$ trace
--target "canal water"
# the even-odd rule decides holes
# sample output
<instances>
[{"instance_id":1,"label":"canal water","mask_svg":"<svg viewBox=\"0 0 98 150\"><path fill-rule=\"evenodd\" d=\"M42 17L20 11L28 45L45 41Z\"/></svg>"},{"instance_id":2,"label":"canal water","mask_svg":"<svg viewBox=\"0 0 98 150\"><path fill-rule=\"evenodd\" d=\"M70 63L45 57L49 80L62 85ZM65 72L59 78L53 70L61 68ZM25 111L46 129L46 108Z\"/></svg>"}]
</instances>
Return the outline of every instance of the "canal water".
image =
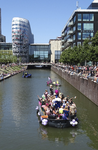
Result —
<instances>
[{"instance_id":1,"label":"canal water","mask_svg":"<svg viewBox=\"0 0 98 150\"><path fill-rule=\"evenodd\" d=\"M98 107L94 104L68 83L63 79L53 72L49 70L35 69L33 70L29 70L28 72L32 74L32 78L22 78L22 73L21 73L10 78L2 82L0 82L0 150L56 150L64 149L69 150L98 150ZM49 87L47 87L46 82L48 78L49 75L53 80L59 80L61 84L60 90L63 92L64 96L69 96L70 98L76 96L78 97L74 100L77 106L77 115L79 119L79 123L78 127L74 128L70 128L60 129L49 127L43 127L38 121L37 115L36 112L36 107L38 103L38 99L37 95L41 96L44 92L46 88L49 92Z\"/></svg>"}]
</instances>

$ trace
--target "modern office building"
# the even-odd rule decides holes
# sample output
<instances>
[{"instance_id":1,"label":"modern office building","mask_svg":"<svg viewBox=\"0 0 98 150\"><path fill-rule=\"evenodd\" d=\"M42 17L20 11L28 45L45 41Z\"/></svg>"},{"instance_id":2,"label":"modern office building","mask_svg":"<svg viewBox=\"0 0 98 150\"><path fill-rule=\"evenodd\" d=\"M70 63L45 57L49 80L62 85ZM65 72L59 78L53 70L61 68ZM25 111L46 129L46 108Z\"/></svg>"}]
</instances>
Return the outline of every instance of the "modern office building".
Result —
<instances>
[{"instance_id":1,"label":"modern office building","mask_svg":"<svg viewBox=\"0 0 98 150\"><path fill-rule=\"evenodd\" d=\"M51 56L51 52L49 43L45 43L47 44L30 44L29 49L29 62L50 62Z\"/></svg>"},{"instance_id":2,"label":"modern office building","mask_svg":"<svg viewBox=\"0 0 98 150\"><path fill-rule=\"evenodd\" d=\"M51 54L51 62L56 63L54 62L59 62L60 57L61 53L61 37L57 37L56 39L50 39L49 44L50 44Z\"/></svg>"},{"instance_id":3,"label":"modern office building","mask_svg":"<svg viewBox=\"0 0 98 150\"><path fill-rule=\"evenodd\" d=\"M0 10L0 42L6 42L6 37L2 35L1 26L1 7Z\"/></svg>"},{"instance_id":4,"label":"modern office building","mask_svg":"<svg viewBox=\"0 0 98 150\"><path fill-rule=\"evenodd\" d=\"M12 50L12 43L10 43L0 42L0 50Z\"/></svg>"},{"instance_id":5,"label":"modern office building","mask_svg":"<svg viewBox=\"0 0 98 150\"><path fill-rule=\"evenodd\" d=\"M62 31L62 45L61 49L62 51L69 47L70 46L72 47L76 45L76 46L80 44L81 45L82 45L84 40L87 38L92 38L98 30L98 0L94 0L87 9L85 9L77 8L70 17L68 21Z\"/></svg>"},{"instance_id":6,"label":"modern office building","mask_svg":"<svg viewBox=\"0 0 98 150\"><path fill-rule=\"evenodd\" d=\"M13 54L17 56L17 58L21 57L21 62L28 62L29 58L29 47L30 43L34 43L34 37L32 33L31 34L31 30L29 22L27 19L20 18L18 17L14 17L12 20L12 46Z\"/></svg>"}]
</instances>

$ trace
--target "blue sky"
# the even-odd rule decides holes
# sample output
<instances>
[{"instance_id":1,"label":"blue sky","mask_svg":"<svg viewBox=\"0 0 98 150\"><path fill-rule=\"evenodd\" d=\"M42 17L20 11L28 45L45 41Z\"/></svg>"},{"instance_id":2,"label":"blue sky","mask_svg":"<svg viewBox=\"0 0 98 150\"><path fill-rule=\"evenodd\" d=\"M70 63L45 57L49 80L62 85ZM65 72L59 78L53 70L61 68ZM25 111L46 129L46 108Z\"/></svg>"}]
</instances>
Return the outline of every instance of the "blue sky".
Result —
<instances>
[{"instance_id":1,"label":"blue sky","mask_svg":"<svg viewBox=\"0 0 98 150\"><path fill-rule=\"evenodd\" d=\"M6 42L12 42L11 33L11 28L12 18L15 17L20 17L29 20L32 32L34 35L34 43L49 43L50 38L51 39L55 39L59 36L61 36L61 33L66 23L73 12L76 8L76 2L77 0L14 0L2 0L1 2L0 0L1 16L1 23L2 33L5 37L6 35ZM92 0L78 0L79 5L80 8L81 6L81 9L85 9L94 1Z\"/></svg>"}]
</instances>

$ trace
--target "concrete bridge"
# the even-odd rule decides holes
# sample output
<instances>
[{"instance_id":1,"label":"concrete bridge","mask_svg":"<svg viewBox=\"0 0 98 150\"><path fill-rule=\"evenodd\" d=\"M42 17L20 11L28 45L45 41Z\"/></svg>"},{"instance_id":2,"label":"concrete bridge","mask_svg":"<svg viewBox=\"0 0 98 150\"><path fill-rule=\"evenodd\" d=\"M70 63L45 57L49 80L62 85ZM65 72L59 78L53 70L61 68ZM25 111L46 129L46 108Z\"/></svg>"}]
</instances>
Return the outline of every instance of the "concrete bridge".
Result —
<instances>
[{"instance_id":1,"label":"concrete bridge","mask_svg":"<svg viewBox=\"0 0 98 150\"><path fill-rule=\"evenodd\" d=\"M23 63L20 65L27 66L27 69L42 69L40 68L45 69L50 69L52 64L50 63L42 63L38 62L40 63Z\"/></svg>"}]
</instances>

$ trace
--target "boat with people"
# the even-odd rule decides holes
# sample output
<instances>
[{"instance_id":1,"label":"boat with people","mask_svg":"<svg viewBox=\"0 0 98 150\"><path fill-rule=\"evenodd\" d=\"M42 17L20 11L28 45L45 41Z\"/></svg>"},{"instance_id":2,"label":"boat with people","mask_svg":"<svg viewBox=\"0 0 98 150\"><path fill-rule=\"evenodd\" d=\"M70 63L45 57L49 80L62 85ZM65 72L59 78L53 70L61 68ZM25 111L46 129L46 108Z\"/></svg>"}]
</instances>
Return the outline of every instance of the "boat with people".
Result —
<instances>
[{"instance_id":1,"label":"boat with people","mask_svg":"<svg viewBox=\"0 0 98 150\"><path fill-rule=\"evenodd\" d=\"M61 86L61 85L58 80L57 81L53 81L52 84L54 86Z\"/></svg>"},{"instance_id":2,"label":"boat with people","mask_svg":"<svg viewBox=\"0 0 98 150\"><path fill-rule=\"evenodd\" d=\"M49 85L52 84L52 79L49 77L48 76L48 81L46 82L48 86Z\"/></svg>"},{"instance_id":3,"label":"boat with people","mask_svg":"<svg viewBox=\"0 0 98 150\"><path fill-rule=\"evenodd\" d=\"M31 78L32 75L27 72L23 72L23 76L21 77L26 78Z\"/></svg>"},{"instance_id":4,"label":"boat with people","mask_svg":"<svg viewBox=\"0 0 98 150\"><path fill-rule=\"evenodd\" d=\"M68 97L64 97L64 95L60 92L57 90L52 94L51 95L51 90L49 95L47 89L44 94L40 97L38 95L38 106L36 108L37 113L39 120L40 123L45 126L49 126L58 128L62 128L75 127L78 125L79 121L77 117L77 115L76 104L72 101L77 97L71 98L69 99ZM52 84L51 87L49 88L52 88Z\"/></svg>"}]
</instances>

